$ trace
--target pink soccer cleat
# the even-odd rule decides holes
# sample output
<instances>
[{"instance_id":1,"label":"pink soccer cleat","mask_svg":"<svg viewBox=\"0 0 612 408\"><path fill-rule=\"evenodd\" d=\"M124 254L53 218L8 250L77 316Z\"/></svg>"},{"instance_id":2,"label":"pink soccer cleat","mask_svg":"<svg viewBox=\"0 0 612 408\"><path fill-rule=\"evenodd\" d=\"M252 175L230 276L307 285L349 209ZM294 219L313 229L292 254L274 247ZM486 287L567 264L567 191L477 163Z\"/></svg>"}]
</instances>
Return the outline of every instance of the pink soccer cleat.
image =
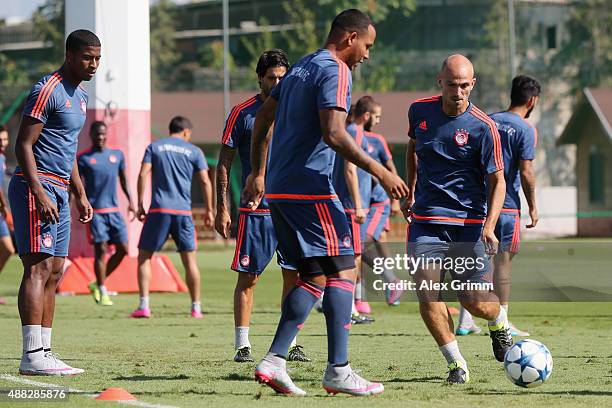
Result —
<instances>
[{"instance_id":1,"label":"pink soccer cleat","mask_svg":"<svg viewBox=\"0 0 612 408\"><path fill-rule=\"evenodd\" d=\"M141 308L137 309L133 312L130 315L131 318L149 318L151 317L151 313L150 309L139 309Z\"/></svg>"},{"instance_id":2,"label":"pink soccer cleat","mask_svg":"<svg viewBox=\"0 0 612 408\"><path fill-rule=\"evenodd\" d=\"M0 305L4 305L6 304L6 300L5 299L0 297Z\"/></svg>"},{"instance_id":3,"label":"pink soccer cleat","mask_svg":"<svg viewBox=\"0 0 612 408\"><path fill-rule=\"evenodd\" d=\"M192 310L191 313L191 317L197 319L201 319L203 318L203 314L202 313L198 311Z\"/></svg>"},{"instance_id":4,"label":"pink soccer cleat","mask_svg":"<svg viewBox=\"0 0 612 408\"><path fill-rule=\"evenodd\" d=\"M356 310L361 314L370 314L371 312L371 308L368 302L360 300L356 300L355 303Z\"/></svg>"}]
</instances>

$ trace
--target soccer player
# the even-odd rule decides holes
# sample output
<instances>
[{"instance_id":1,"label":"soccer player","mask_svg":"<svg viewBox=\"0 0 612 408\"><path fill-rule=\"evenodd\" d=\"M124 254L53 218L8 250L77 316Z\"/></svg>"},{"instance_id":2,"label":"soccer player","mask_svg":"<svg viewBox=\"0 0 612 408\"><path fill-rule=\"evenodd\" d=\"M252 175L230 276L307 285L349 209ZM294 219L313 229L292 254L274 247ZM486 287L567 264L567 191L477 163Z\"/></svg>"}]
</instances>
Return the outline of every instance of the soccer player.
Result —
<instances>
[{"instance_id":1,"label":"soccer player","mask_svg":"<svg viewBox=\"0 0 612 408\"><path fill-rule=\"evenodd\" d=\"M9 144L8 129L5 125L1 125L0 128L0 273L1 273L6 263L10 257L15 251L12 240L7 220L10 216L10 209L4 193L4 180L6 172L6 162L5 151ZM0 305L6 304L6 300L0 297Z\"/></svg>"},{"instance_id":2,"label":"soccer player","mask_svg":"<svg viewBox=\"0 0 612 408\"><path fill-rule=\"evenodd\" d=\"M80 174L84 181L87 196L93 208L94 214L89 228L94 246L94 268L97 281L90 283L89 288L96 302L103 306L113 306L111 301L104 283L106 279L119 265L128 252L128 240L126 226L118 208L117 191L117 181L119 180L122 189L128 200L128 214L135 214L127 184L124 155L121 150L106 148L107 125L101 121L94 121L90 128L90 136L92 143L92 147L78 156L77 162ZM106 262L107 243L115 245L115 252Z\"/></svg>"},{"instance_id":3,"label":"soccer player","mask_svg":"<svg viewBox=\"0 0 612 408\"><path fill-rule=\"evenodd\" d=\"M499 251L494 257L494 285L502 306L507 314L510 288L510 277L513 257L519 252L520 244L520 202L519 191L522 186L528 206L531 222L525 228L534 228L538 222L538 213L535 197L535 177L532 163L535 157L535 149L537 141L537 129L524 120L529 118L539 99L541 88L537 80L524 75L514 77L512 83L510 107L505 111L490 115L495 122L500 133L504 162L504 174L506 185L506 196L500 216L495 229L495 234L500 242ZM460 322L455 334L464 335L480 331L468 311L462 310ZM519 329L510 322L509 326L513 336L529 336L528 332Z\"/></svg>"},{"instance_id":4,"label":"soccer player","mask_svg":"<svg viewBox=\"0 0 612 408\"><path fill-rule=\"evenodd\" d=\"M17 248L24 267L24 273L19 290L18 303L22 325L23 351L19 372L26 375L76 375L84 371L64 363L51 350L51 336L54 313L56 287L62 273L70 238L70 208L68 188L72 191L81 224L90 222L94 214L83 187L75 160L79 134L85 121L88 95L79 83L92 79L99 65L101 54L101 45L97 35L87 30L76 30L67 37L65 61L58 70L44 77L34 85L26 101L15 147L18 166L9 184L9 200L13 215Z\"/></svg>"},{"instance_id":5,"label":"soccer player","mask_svg":"<svg viewBox=\"0 0 612 408\"><path fill-rule=\"evenodd\" d=\"M281 254L277 250L277 241L268 205L265 198L254 211L241 204L238 226L238 234L234 258L230 268L238 273L234 295L235 351L234 362L253 362L249 337L249 329L253 303L254 289L261 275L277 251L277 262L281 266L284 285L282 299L294 287L297 280L297 272L284 264ZM251 170L250 163L251 135L256 113L272 90L284 76L289 66L287 55L283 50L273 49L264 52L259 58L256 69L260 89L260 93L235 106L227 119L222 139L216 175L217 179L217 211L215 219L215 228L224 238L228 238L231 221L227 192L232 161L237 149L241 161L243 185ZM287 360L291 361L310 361L294 338Z\"/></svg>"},{"instance_id":6,"label":"soccer player","mask_svg":"<svg viewBox=\"0 0 612 408\"><path fill-rule=\"evenodd\" d=\"M346 131L345 121L350 103L352 79L350 71L367 58L377 34L370 18L359 10L351 9L342 12L334 18L329 35L324 47L304 57L291 68L257 112L253 133L251 156L252 171L245 184L244 199L250 209L256 209L264 195L264 184L274 226L283 260L298 270L299 277L296 285L285 298L278 328L270 349L255 371L256 379L283 394L302 395L306 393L293 383L286 370L286 357L290 343L304 323L314 304L325 288L324 307L328 337L328 363L323 379L323 386L329 393L346 393L354 395L369 395L383 392L384 386L366 380L353 371L348 362L348 342L355 277L354 255L351 232L342 205L338 199L331 182L332 167L336 151L380 179L384 187L396 198L407 195L407 187L400 178L389 172L367 155ZM268 146L271 142L270 155L266 173ZM268 131L274 121L274 138Z\"/></svg>"},{"instance_id":7,"label":"soccer player","mask_svg":"<svg viewBox=\"0 0 612 408\"><path fill-rule=\"evenodd\" d=\"M207 228L213 227L212 197L211 184L208 174L208 167L202 150L189 142L193 127L189 119L177 115L169 122L169 137L154 141L146 148L139 175L137 187L138 201L137 218L144 223L139 242L138 267L138 279L140 298L139 306L130 316L134 318L149 318L151 314L149 299L149 288L151 276L151 256L162 248L169 235L173 237L186 273L186 280L192 301L191 316L195 318L202 318L200 298L200 273L196 257L197 239L192 217L191 204L191 187L193 175L196 174L203 194L204 202L204 221ZM147 178L152 172L152 198L149 210L145 210L143 201Z\"/></svg>"},{"instance_id":8,"label":"soccer player","mask_svg":"<svg viewBox=\"0 0 612 408\"><path fill-rule=\"evenodd\" d=\"M407 240L408 251L415 261L420 258L421 262L414 275L418 291L420 314L447 361L449 369L448 383L464 383L469 381L468 367L458 347L450 314L441 297L441 288L434 286L444 280L442 264L449 269L455 283L478 283L481 290L458 290L459 301L470 313L487 320L495 358L501 362L506 351L512 344L506 313L496 296L488 290L491 286L487 279L489 263L486 255L496 253L498 241L494 231L504 200L505 188L501 142L494 122L468 100L476 80L471 62L463 55L453 55L445 59L438 77L438 83L443 95L417 100L409 107L409 142L407 152L407 175L411 193L402 208L406 217L411 219ZM487 207L487 183L489 188Z\"/></svg>"}]
</instances>

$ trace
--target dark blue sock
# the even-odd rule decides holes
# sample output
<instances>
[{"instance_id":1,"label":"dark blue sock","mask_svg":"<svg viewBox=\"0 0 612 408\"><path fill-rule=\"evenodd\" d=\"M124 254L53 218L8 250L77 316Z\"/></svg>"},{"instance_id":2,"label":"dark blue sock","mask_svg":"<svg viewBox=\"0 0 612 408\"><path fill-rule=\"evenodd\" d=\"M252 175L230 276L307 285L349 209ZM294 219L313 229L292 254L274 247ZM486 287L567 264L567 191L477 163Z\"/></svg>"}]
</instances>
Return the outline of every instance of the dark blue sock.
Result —
<instances>
[{"instance_id":1,"label":"dark blue sock","mask_svg":"<svg viewBox=\"0 0 612 408\"><path fill-rule=\"evenodd\" d=\"M350 280L338 278L328 278L325 290L325 295L323 299L323 309L326 320L328 340L328 362L333 365L344 364L348 362L348 344L349 330L351 326L351 312L353 299L354 283Z\"/></svg>"},{"instance_id":2,"label":"dark blue sock","mask_svg":"<svg viewBox=\"0 0 612 408\"><path fill-rule=\"evenodd\" d=\"M282 306L282 312L278 327L273 341L269 351L280 356L286 357L291 343L297 333L302 327L309 314L317 300L322 296L323 288L311 282L308 282L298 279L296 287L286 296Z\"/></svg>"}]
</instances>

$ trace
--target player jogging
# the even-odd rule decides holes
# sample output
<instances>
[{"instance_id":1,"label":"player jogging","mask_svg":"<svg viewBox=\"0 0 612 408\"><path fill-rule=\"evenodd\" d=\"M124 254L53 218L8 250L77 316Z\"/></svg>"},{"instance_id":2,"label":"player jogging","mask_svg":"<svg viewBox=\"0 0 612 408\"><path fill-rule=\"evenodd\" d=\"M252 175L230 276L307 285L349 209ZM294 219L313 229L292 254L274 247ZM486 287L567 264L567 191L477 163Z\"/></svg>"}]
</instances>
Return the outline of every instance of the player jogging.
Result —
<instances>
[{"instance_id":1,"label":"player jogging","mask_svg":"<svg viewBox=\"0 0 612 408\"><path fill-rule=\"evenodd\" d=\"M206 228L212 227L213 223L211 183L208 174L208 167L202 150L189 142L193 127L189 119L177 115L169 122L169 137L154 141L146 148L139 175L137 187L138 201L137 218L144 223L139 242L138 267L138 278L140 298L139 306L130 316L134 318L149 318L151 314L149 299L149 288L151 277L151 258L155 252L160 250L170 234L174 240L186 273L186 280L192 302L191 317L202 318L200 298L200 273L196 257L197 243L191 208L191 187L193 175L197 175L204 198L204 219ZM146 182L152 172L152 198L149 210L145 210L143 202Z\"/></svg>"},{"instance_id":2,"label":"player jogging","mask_svg":"<svg viewBox=\"0 0 612 408\"><path fill-rule=\"evenodd\" d=\"M541 87L537 80L523 75L514 78L512 82L510 107L506 111L489 115L496 123L500 135L504 161L504 174L506 185L506 195L503 207L494 232L500 242L499 252L494 256L494 286L502 307L508 312L508 303L510 291L510 277L513 257L519 252L520 244L520 202L519 191L522 187L528 205L531 222L525 228L534 228L538 222L538 214L535 197L535 177L532 163L535 157L535 149L537 142L537 129L525 121L538 103ZM462 335L481 331L473 322L470 313L462 309L459 324L456 333ZM529 336L528 332L518 329L510 321L509 326L513 336Z\"/></svg>"},{"instance_id":3,"label":"player jogging","mask_svg":"<svg viewBox=\"0 0 612 408\"><path fill-rule=\"evenodd\" d=\"M296 284L297 272L284 264L282 257L277 250L277 242L267 202L264 198L256 210L251 210L240 204L239 211L238 232L235 254L230 268L238 273L234 293L235 353L234 362L253 362L249 337L250 318L252 313L254 290L261 275L276 252L279 265L281 266L284 285L282 299ZM227 196L232 161L237 149L241 162L243 187L250 170L251 135L256 113L270 93L286 73L289 64L285 51L278 49L274 49L263 52L258 61L256 71L261 92L234 107L227 120L223 134L216 175L217 193L217 211L215 221L216 231L224 237L228 238L231 221ZM310 361L294 338L288 354L288 361Z\"/></svg>"},{"instance_id":4,"label":"player jogging","mask_svg":"<svg viewBox=\"0 0 612 408\"><path fill-rule=\"evenodd\" d=\"M92 221L89 226L91 238L94 246L94 268L97 281L90 283L89 288L96 302L103 306L113 306L111 301L104 283L107 278L119 265L128 252L128 237L125 223L118 207L117 190L118 179L122 189L128 201L128 214L134 214L125 171L125 160L122 150L106 148L107 125L103 122L95 120L90 126L91 149L80 153L77 160L80 174L84 181L87 196L93 208L94 213ZM108 260L105 259L107 251L107 243L114 245L115 251Z\"/></svg>"},{"instance_id":5,"label":"player jogging","mask_svg":"<svg viewBox=\"0 0 612 408\"><path fill-rule=\"evenodd\" d=\"M0 128L0 273L1 273L6 263L10 257L15 251L12 240L11 235L7 221L11 216L9 207L4 192L4 184L6 172L6 162L5 151L9 144L9 140L8 129L5 125L1 125ZM0 297L0 305L7 303L4 299Z\"/></svg>"},{"instance_id":6,"label":"player jogging","mask_svg":"<svg viewBox=\"0 0 612 408\"><path fill-rule=\"evenodd\" d=\"M495 358L503 362L504 353L512 344L506 313L500 306L498 299L490 290L487 277L489 266L487 255L497 252L497 241L494 230L504 200L505 188L501 142L494 122L468 100L475 83L473 67L470 61L462 55L453 55L445 59L437 81L442 90L442 95L418 100L409 107L409 141L407 153L407 176L411 194L402 207L406 217L411 219L407 240L408 251L411 256L422 261L414 276L418 290L420 314L447 361L449 369L448 383L464 383L469 381L468 367L458 347L450 314L440 296L441 292L434 285L443 281L445 269L449 270L455 283L479 283L482 290L458 290L459 301L470 313L487 320ZM487 208L487 182L489 187Z\"/></svg>"},{"instance_id":7,"label":"player jogging","mask_svg":"<svg viewBox=\"0 0 612 408\"><path fill-rule=\"evenodd\" d=\"M407 188L403 181L370 158L345 130L345 121L350 104L352 78L350 71L368 57L377 33L368 16L356 9L349 9L335 16L325 47L304 57L293 66L257 112L253 133L251 161L252 171L247 179L244 196L249 208L256 209L264 195L264 184L274 226L283 259L298 270L299 276L296 286L285 298L277 331L269 351L255 369L255 378L283 394L302 395L306 393L293 383L286 370L286 357L290 343L304 323L314 304L325 288L323 308L326 319L328 339L328 363L323 379L323 386L329 393L345 393L364 396L384 392L382 384L367 381L353 371L348 362L348 341L355 276L351 231L342 206L331 184L331 175L335 154L334 150L377 177L394 197L406 196ZM274 121L274 137L267 132ZM269 142L270 156L266 174L266 163Z\"/></svg>"},{"instance_id":8,"label":"player jogging","mask_svg":"<svg viewBox=\"0 0 612 408\"><path fill-rule=\"evenodd\" d=\"M80 178L76 161L78 137L86 118L87 93L79 84L92 79L99 65L102 46L97 36L88 30L76 30L67 37L65 61L60 69L44 77L34 85L27 99L15 147L18 166L9 184L9 200L13 216L17 249L25 269L18 296L19 311L22 323L23 353L19 370L22 375L74 375L82 373L82 369L70 367L51 352L51 336L55 305L56 286L61 276L68 251L70 235L70 209L68 189L72 190L81 223L90 223L93 213Z\"/></svg>"}]
</instances>

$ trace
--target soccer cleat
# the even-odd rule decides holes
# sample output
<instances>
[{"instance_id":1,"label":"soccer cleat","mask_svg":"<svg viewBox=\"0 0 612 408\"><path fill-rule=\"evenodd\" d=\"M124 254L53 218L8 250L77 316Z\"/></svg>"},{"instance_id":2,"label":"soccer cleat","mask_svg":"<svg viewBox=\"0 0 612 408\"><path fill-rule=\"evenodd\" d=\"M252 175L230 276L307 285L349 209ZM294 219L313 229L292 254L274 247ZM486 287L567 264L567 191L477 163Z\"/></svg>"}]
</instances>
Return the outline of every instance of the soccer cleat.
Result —
<instances>
[{"instance_id":1,"label":"soccer cleat","mask_svg":"<svg viewBox=\"0 0 612 408\"><path fill-rule=\"evenodd\" d=\"M6 305L6 301L5 299L0 297L0 305Z\"/></svg>"},{"instance_id":2,"label":"soccer cleat","mask_svg":"<svg viewBox=\"0 0 612 408\"><path fill-rule=\"evenodd\" d=\"M355 325L360 324L368 324L372 323L376 320L375 319L369 316L362 315L356 314L358 315L352 315L351 318L351 324Z\"/></svg>"},{"instance_id":3,"label":"soccer cleat","mask_svg":"<svg viewBox=\"0 0 612 408\"><path fill-rule=\"evenodd\" d=\"M469 382L469 371L463 363L459 362L454 362L448 365L449 370L448 375L446 382L452 384L461 384Z\"/></svg>"},{"instance_id":4,"label":"soccer cleat","mask_svg":"<svg viewBox=\"0 0 612 408\"><path fill-rule=\"evenodd\" d=\"M79 374L83 372L83 370L73 368L65 364L66 363L59 364L58 360L54 357L50 356L50 351L43 356L43 357L33 361L26 357L22 357L19 368L19 374L31 376L67 376Z\"/></svg>"},{"instance_id":5,"label":"soccer cleat","mask_svg":"<svg viewBox=\"0 0 612 408\"><path fill-rule=\"evenodd\" d=\"M511 333L506 320L505 321L495 326L489 326L489 334L491 338L493 351L495 357L499 362L503 362L506 351L513 345L513 341Z\"/></svg>"},{"instance_id":6,"label":"soccer cleat","mask_svg":"<svg viewBox=\"0 0 612 408\"><path fill-rule=\"evenodd\" d=\"M517 337L526 337L530 336L530 333L519 329L510 322L509 323L509 328L512 336Z\"/></svg>"},{"instance_id":7,"label":"soccer cleat","mask_svg":"<svg viewBox=\"0 0 612 408\"><path fill-rule=\"evenodd\" d=\"M323 313L323 299L321 296L316 302L314 306L315 310L320 313Z\"/></svg>"},{"instance_id":8,"label":"soccer cleat","mask_svg":"<svg viewBox=\"0 0 612 408\"><path fill-rule=\"evenodd\" d=\"M456 335L460 336L464 336L472 334L479 334L482 332L481 328L474 323L472 323L472 325L468 327L460 326L458 326L455 332Z\"/></svg>"},{"instance_id":9,"label":"soccer cleat","mask_svg":"<svg viewBox=\"0 0 612 408\"><path fill-rule=\"evenodd\" d=\"M255 370L255 380L260 383L268 386L275 390L277 393L294 396L302 396L306 395L306 392L295 385L289 376L285 368L273 364L263 359L257 366Z\"/></svg>"},{"instance_id":10,"label":"soccer cleat","mask_svg":"<svg viewBox=\"0 0 612 408\"><path fill-rule=\"evenodd\" d=\"M361 313L366 314L370 314L371 312L371 308L368 302L360 300L356 300L355 303L355 307L357 311L361 314Z\"/></svg>"},{"instance_id":11,"label":"soccer cleat","mask_svg":"<svg viewBox=\"0 0 612 408\"><path fill-rule=\"evenodd\" d=\"M252 362L254 361L251 354L251 348L247 346L245 346L236 350L236 353L234 357L234 361L237 362L241 363L248 362Z\"/></svg>"},{"instance_id":12,"label":"soccer cleat","mask_svg":"<svg viewBox=\"0 0 612 408\"><path fill-rule=\"evenodd\" d=\"M324 375L322 384L324 389L329 393L333 395L340 393L344 393L355 396L368 396L382 393L384 390L384 386L380 383L373 383L359 376L357 372L352 370L350 365L343 367L335 367L328 365Z\"/></svg>"},{"instance_id":13,"label":"soccer cleat","mask_svg":"<svg viewBox=\"0 0 612 408\"><path fill-rule=\"evenodd\" d=\"M88 285L90 292L96 303L99 303L101 299L101 293L98 286L96 282L93 282Z\"/></svg>"},{"instance_id":14,"label":"soccer cleat","mask_svg":"<svg viewBox=\"0 0 612 408\"><path fill-rule=\"evenodd\" d=\"M62 370L63 375L67 375L71 376L80 374L84 372L84 370L79 368L75 368L68 365L61 360L59 354L49 351L45 353L45 358L47 358L54 361L56 367Z\"/></svg>"},{"instance_id":15,"label":"soccer cleat","mask_svg":"<svg viewBox=\"0 0 612 408\"><path fill-rule=\"evenodd\" d=\"M135 318L149 318L151 317L151 313L150 309L141 309L139 308L130 314L130 317Z\"/></svg>"},{"instance_id":16,"label":"soccer cleat","mask_svg":"<svg viewBox=\"0 0 612 408\"><path fill-rule=\"evenodd\" d=\"M193 310L191 312L191 317L197 319L201 319L203 318L203 314L199 311Z\"/></svg>"},{"instance_id":17,"label":"soccer cleat","mask_svg":"<svg viewBox=\"0 0 612 408\"><path fill-rule=\"evenodd\" d=\"M287 358L287 362L288 361L311 362L312 360L302 351L303 347L299 345L294 345L296 346L290 347Z\"/></svg>"},{"instance_id":18,"label":"soccer cleat","mask_svg":"<svg viewBox=\"0 0 612 408\"><path fill-rule=\"evenodd\" d=\"M102 306L113 306L114 304L110 298L111 297L107 294L106 294L101 295L99 302L97 303Z\"/></svg>"},{"instance_id":19,"label":"soccer cleat","mask_svg":"<svg viewBox=\"0 0 612 408\"><path fill-rule=\"evenodd\" d=\"M399 289L395 289L393 290L387 290L386 292L387 304L390 306L399 306L400 304L400 299L403 294L404 291Z\"/></svg>"}]
</instances>

